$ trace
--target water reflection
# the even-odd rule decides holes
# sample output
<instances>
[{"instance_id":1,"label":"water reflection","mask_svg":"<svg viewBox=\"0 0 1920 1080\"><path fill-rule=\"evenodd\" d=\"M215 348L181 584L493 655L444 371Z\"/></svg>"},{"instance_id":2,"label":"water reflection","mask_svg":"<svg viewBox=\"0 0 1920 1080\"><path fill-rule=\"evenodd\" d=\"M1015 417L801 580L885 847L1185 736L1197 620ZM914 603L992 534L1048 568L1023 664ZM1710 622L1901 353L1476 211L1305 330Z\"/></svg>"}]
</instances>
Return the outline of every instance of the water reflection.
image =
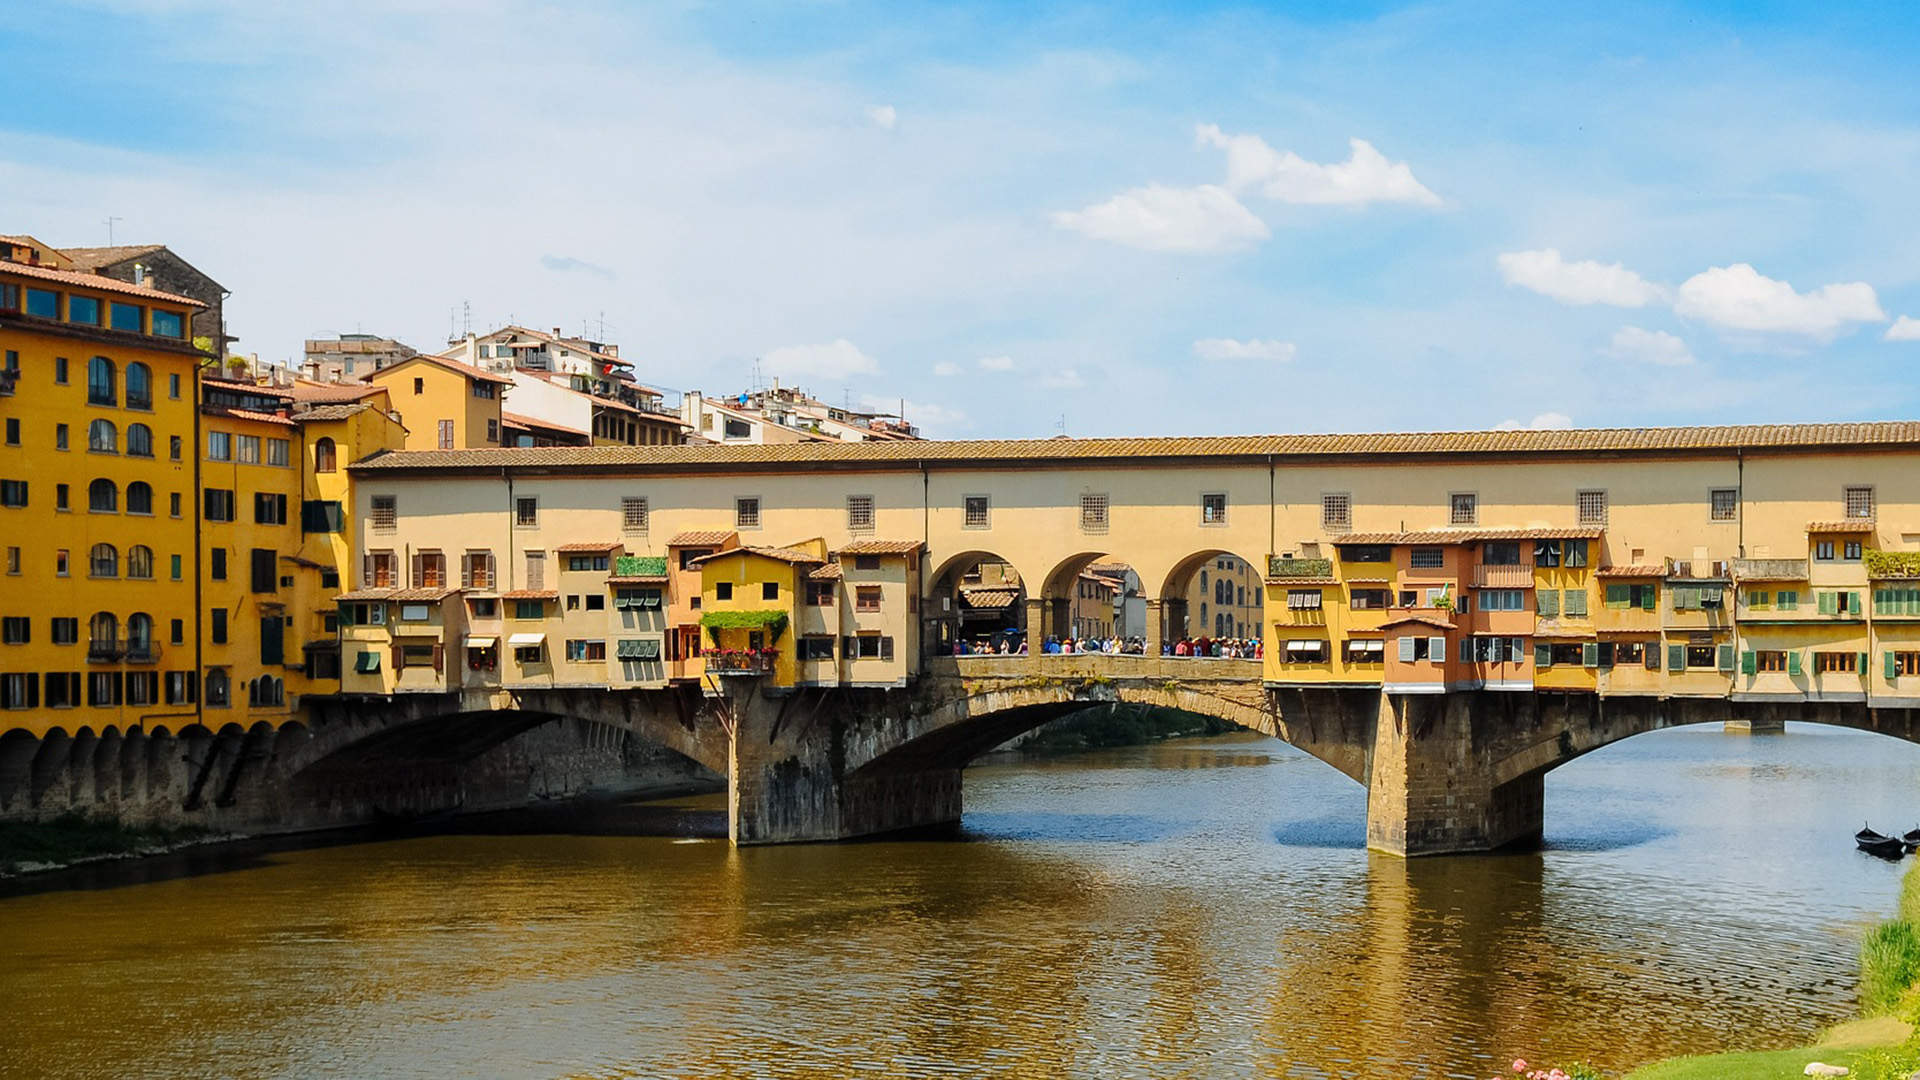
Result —
<instances>
[{"instance_id":1,"label":"water reflection","mask_svg":"<svg viewBox=\"0 0 1920 1080\"><path fill-rule=\"evenodd\" d=\"M1854 935L1891 908L1901 868L1856 857L1846 840L1862 816L1891 827L1919 809L1920 750L1887 739L1798 729L1783 739L1750 739L1691 729L1646 736L1588 757L1549 778L1545 852L1409 862L1364 851L1364 792L1331 769L1267 739L1204 740L1040 762L988 762L970 772L963 839L750 849L684 841L724 820L718 799L564 808L465 823L457 834L211 850L40 881L0 901L8 941L0 997L14 1007L6 1041L9 1076L223 1076L788 1077L996 1075L1018 1077L1485 1076L1515 1053L1618 1067L1669 1053L1797 1040L1848 1012Z\"/></svg>"}]
</instances>

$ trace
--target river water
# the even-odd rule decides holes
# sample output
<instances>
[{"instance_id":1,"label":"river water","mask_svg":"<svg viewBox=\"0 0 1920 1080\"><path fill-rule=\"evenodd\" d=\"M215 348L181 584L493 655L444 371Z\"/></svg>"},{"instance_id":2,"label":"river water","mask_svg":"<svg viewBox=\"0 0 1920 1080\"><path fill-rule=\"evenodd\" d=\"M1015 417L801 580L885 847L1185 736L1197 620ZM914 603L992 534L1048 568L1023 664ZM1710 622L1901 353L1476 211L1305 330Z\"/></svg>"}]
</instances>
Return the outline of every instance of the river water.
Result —
<instances>
[{"instance_id":1,"label":"river water","mask_svg":"<svg viewBox=\"0 0 1920 1080\"><path fill-rule=\"evenodd\" d=\"M1564 767L1548 777L1544 852L1406 861L1365 851L1362 788L1283 744L1248 734L1046 759L991 760L967 772L965 824L955 838L742 850L682 835L716 828L718 799L490 817L446 835L232 845L17 882L0 895L0 1073L10 1077L1035 1077L1489 1077L1515 1055L1620 1068L1674 1053L1791 1044L1850 1014L1858 933L1893 910L1901 867L1854 853L1849 836L1867 818L1885 832L1920 821L1920 748L1878 736L1794 725L1786 736L1738 736L1701 726L1640 736Z\"/></svg>"}]
</instances>

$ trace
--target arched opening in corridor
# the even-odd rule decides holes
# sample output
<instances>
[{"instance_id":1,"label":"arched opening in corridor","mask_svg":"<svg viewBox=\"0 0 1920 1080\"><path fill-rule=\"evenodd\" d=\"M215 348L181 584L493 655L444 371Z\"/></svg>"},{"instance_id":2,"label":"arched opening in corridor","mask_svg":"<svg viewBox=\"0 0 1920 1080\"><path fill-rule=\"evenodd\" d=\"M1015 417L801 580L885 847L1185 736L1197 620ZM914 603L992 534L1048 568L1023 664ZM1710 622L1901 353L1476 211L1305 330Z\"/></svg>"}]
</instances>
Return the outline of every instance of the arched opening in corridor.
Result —
<instances>
[{"instance_id":1,"label":"arched opening in corridor","mask_svg":"<svg viewBox=\"0 0 1920 1080\"><path fill-rule=\"evenodd\" d=\"M1148 606L1140 575L1126 562L1111 553L1082 552L1061 561L1046 577L1041 594L1042 626L1036 630L1031 646L1045 652L1073 653L1088 652L1141 654L1146 651L1150 636L1147 628Z\"/></svg>"},{"instance_id":2,"label":"arched opening in corridor","mask_svg":"<svg viewBox=\"0 0 1920 1080\"><path fill-rule=\"evenodd\" d=\"M1025 581L1009 561L991 551L977 550L951 555L927 578L929 591L922 606L924 622L922 639L927 656L1015 653L1026 643L1028 628L1028 593Z\"/></svg>"},{"instance_id":3,"label":"arched opening in corridor","mask_svg":"<svg viewBox=\"0 0 1920 1080\"><path fill-rule=\"evenodd\" d=\"M1262 561L1223 549L1207 549L1193 554L1177 563L1161 585L1159 595L1164 651L1171 656L1212 655L1216 650L1250 655L1263 651L1271 634L1265 618L1265 568ZM1310 626L1317 626L1320 640L1325 640L1324 620L1318 620L1321 604L1312 604ZM1319 588L1310 581L1304 587Z\"/></svg>"}]
</instances>

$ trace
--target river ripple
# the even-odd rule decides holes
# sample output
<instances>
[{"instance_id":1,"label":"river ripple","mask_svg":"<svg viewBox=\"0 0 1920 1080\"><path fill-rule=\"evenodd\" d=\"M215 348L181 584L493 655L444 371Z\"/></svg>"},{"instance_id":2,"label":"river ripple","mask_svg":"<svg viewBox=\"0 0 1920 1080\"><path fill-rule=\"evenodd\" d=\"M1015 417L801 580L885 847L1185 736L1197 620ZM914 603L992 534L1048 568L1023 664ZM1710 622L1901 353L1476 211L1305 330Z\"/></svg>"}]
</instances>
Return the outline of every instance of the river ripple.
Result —
<instances>
[{"instance_id":1,"label":"river ripple","mask_svg":"<svg viewBox=\"0 0 1920 1080\"><path fill-rule=\"evenodd\" d=\"M1672 1053L1796 1042L1850 1012L1857 933L1892 910L1901 868L1854 854L1847 838L1863 819L1897 830L1920 820L1920 746L1796 724L1788 736L1746 737L1701 727L1640 736L1549 775L1545 852L1406 861L1365 852L1362 789L1280 743L1248 735L975 767L967 773L967 817L958 839L734 850L719 842L621 834L636 828L711 832L718 801L497 817L450 836L223 848L18 883L1 899L0 1056L6 1076L116 1077L1057 1077L1488 1077L1514 1055L1621 1067Z\"/></svg>"}]
</instances>

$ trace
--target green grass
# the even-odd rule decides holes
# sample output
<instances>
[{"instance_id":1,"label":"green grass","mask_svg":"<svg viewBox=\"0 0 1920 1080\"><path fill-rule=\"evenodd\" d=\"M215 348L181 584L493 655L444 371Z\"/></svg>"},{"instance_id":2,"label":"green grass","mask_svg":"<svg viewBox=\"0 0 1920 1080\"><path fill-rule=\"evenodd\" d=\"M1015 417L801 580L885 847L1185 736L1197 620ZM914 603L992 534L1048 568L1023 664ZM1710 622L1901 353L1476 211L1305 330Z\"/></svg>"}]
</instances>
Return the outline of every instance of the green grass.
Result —
<instances>
[{"instance_id":1,"label":"green grass","mask_svg":"<svg viewBox=\"0 0 1920 1080\"><path fill-rule=\"evenodd\" d=\"M1852 1077L1871 1078L1872 1074L1860 1071L1860 1059L1873 1051L1797 1048L1770 1052L1724 1054L1670 1059L1643 1068L1628 1074L1627 1080L1767 1080L1803 1077L1805 1064L1816 1061L1853 1068Z\"/></svg>"},{"instance_id":2,"label":"green grass","mask_svg":"<svg viewBox=\"0 0 1920 1080\"><path fill-rule=\"evenodd\" d=\"M1873 1016L1895 1011L1910 988L1920 981L1920 934L1914 923L1900 919L1879 925L1865 935L1860 950L1860 1005L1863 1015ZM1907 902L1903 885L1902 906Z\"/></svg>"},{"instance_id":3,"label":"green grass","mask_svg":"<svg viewBox=\"0 0 1920 1080\"><path fill-rule=\"evenodd\" d=\"M114 820L73 813L44 822L26 823L18 822L0 823L0 872L13 873L22 865L39 864L63 865L90 858L119 855L180 844L214 835L201 827L125 826Z\"/></svg>"}]
</instances>

